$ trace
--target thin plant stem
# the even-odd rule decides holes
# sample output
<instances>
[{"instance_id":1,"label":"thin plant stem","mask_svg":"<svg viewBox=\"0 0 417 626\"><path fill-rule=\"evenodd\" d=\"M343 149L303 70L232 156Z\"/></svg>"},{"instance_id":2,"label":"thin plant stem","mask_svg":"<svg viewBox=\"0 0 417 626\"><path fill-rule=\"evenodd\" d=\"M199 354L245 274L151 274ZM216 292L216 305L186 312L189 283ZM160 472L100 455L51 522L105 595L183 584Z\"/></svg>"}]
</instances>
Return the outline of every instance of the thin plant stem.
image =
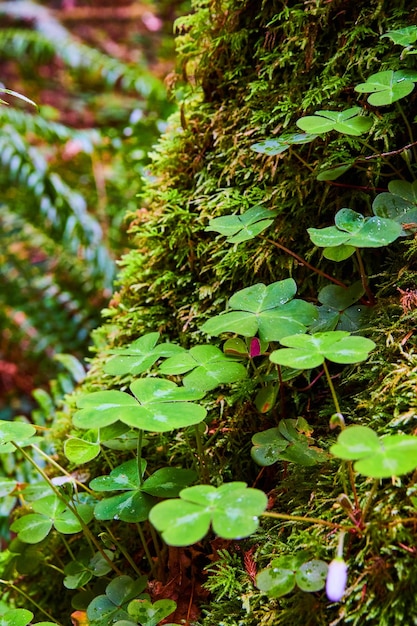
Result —
<instances>
[{"instance_id":1,"label":"thin plant stem","mask_svg":"<svg viewBox=\"0 0 417 626\"><path fill-rule=\"evenodd\" d=\"M117 539L114 535L109 527L105 526L106 531L115 545L128 562L137 575L141 577L142 573L139 569L134 561L128 552L124 547Z\"/></svg>"},{"instance_id":2,"label":"thin plant stem","mask_svg":"<svg viewBox=\"0 0 417 626\"><path fill-rule=\"evenodd\" d=\"M158 561L161 557L161 552L159 544L158 536L152 524L150 522L149 524L149 528L152 540L155 550L156 555L158 559Z\"/></svg>"},{"instance_id":3,"label":"thin plant stem","mask_svg":"<svg viewBox=\"0 0 417 626\"><path fill-rule=\"evenodd\" d=\"M316 524L328 527L334 530L341 530L347 532L351 531L353 527L351 528L345 527L339 524L331 522L318 518L299 516L281 513L269 512L265 512L260 515L263 517L268 517L276 519L308 523ZM357 532L357 527L353 529Z\"/></svg>"},{"instance_id":4,"label":"thin plant stem","mask_svg":"<svg viewBox=\"0 0 417 626\"><path fill-rule=\"evenodd\" d=\"M323 362L323 367L329 387L331 392L332 398L336 411L336 413L341 414L340 406L339 403L335 389L328 369L326 361Z\"/></svg>"},{"instance_id":5,"label":"thin plant stem","mask_svg":"<svg viewBox=\"0 0 417 626\"><path fill-rule=\"evenodd\" d=\"M360 251L358 248L355 248L356 256L359 268L361 279L362 285L368 297L370 306L374 306L376 302L374 295L370 289L368 280L366 272Z\"/></svg>"},{"instance_id":6,"label":"thin plant stem","mask_svg":"<svg viewBox=\"0 0 417 626\"><path fill-rule=\"evenodd\" d=\"M87 540L92 548L93 544L117 575L123 575L117 567L111 560L105 552L99 542L94 535L93 535L73 504L64 498L60 492L55 486L47 475L39 465L26 453L24 449L15 442L11 442L31 465L32 464L45 481L50 487L60 501L64 503L77 519Z\"/></svg>"},{"instance_id":7,"label":"thin plant stem","mask_svg":"<svg viewBox=\"0 0 417 626\"><path fill-rule=\"evenodd\" d=\"M335 408L337 414L341 414L340 405L337 396L327 365L326 361L323 362L323 367L330 390ZM349 480L351 487L355 503L355 507L360 511L360 506L355 483L352 463L349 461L347 461L347 465L349 477Z\"/></svg>"},{"instance_id":8,"label":"thin plant stem","mask_svg":"<svg viewBox=\"0 0 417 626\"><path fill-rule=\"evenodd\" d=\"M11 589L23 597L33 605L39 611L48 618L48 620L58 625L59 626L63 626L63 624L53 617L45 610L32 598L22 590L13 584L6 580L0 579L0 583Z\"/></svg>"},{"instance_id":9,"label":"thin plant stem","mask_svg":"<svg viewBox=\"0 0 417 626\"><path fill-rule=\"evenodd\" d=\"M205 454L200 431L199 430L199 424L195 424L195 433L197 449L198 457L200 462L201 472L201 478L204 483L209 484L210 482L210 478L207 466Z\"/></svg>"},{"instance_id":10,"label":"thin plant stem","mask_svg":"<svg viewBox=\"0 0 417 626\"><path fill-rule=\"evenodd\" d=\"M312 265L304 259L291 250L279 243L263 236L258 236L263 240L283 251L297 260L300 264L305 266L314 272L324 277L330 281L346 289L348 287L342 282L330 275L316 267Z\"/></svg>"},{"instance_id":11,"label":"thin plant stem","mask_svg":"<svg viewBox=\"0 0 417 626\"><path fill-rule=\"evenodd\" d=\"M70 482L76 484L77 486L82 488L89 493L92 494L94 493L90 488L83 483L77 480L72 474L68 472L58 463L46 453L39 448L36 444L31 444L31 447L39 454L66 476L70 479Z\"/></svg>"},{"instance_id":12,"label":"thin plant stem","mask_svg":"<svg viewBox=\"0 0 417 626\"><path fill-rule=\"evenodd\" d=\"M145 555L149 565L152 573L154 573L155 569L155 563L153 560L147 544L146 539L141 526L138 522L136 526L141 543L144 550Z\"/></svg>"},{"instance_id":13,"label":"thin plant stem","mask_svg":"<svg viewBox=\"0 0 417 626\"><path fill-rule=\"evenodd\" d=\"M143 435L143 430L139 429L137 444L137 461L139 480L139 487L141 488L143 484L142 460Z\"/></svg>"},{"instance_id":14,"label":"thin plant stem","mask_svg":"<svg viewBox=\"0 0 417 626\"><path fill-rule=\"evenodd\" d=\"M413 153L414 161L417 162L417 152L415 148L415 144L412 129L410 124L408 120L400 103L396 101L396 106L403 120L408 132L411 144L411 148ZM409 164L409 160L406 160L407 165L412 176L414 177L414 174Z\"/></svg>"},{"instance_id":15,"label":"thin plant stem","mask_svg":"<svg viewBox=\"0 0 417 626\"><path fill-rule=\"evenodd\" d=\"M379 479L374 479L371 490L368 496L364 508L363 506L362 517L362 521L364 524L366 518L368 514L374 497L380 482Z\"/></svg>"}]
</instances>

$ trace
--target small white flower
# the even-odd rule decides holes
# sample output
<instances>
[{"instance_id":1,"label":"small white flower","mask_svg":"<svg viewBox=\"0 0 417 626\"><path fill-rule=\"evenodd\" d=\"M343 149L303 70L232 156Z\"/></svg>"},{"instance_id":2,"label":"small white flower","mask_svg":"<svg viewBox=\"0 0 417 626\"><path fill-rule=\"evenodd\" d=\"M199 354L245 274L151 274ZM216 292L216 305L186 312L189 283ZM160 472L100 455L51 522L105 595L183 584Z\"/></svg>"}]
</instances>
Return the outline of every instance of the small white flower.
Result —
<instances>
[{"instance_id":1,"label":"small white flower","mask_svg":"<svg viewBox=\"0 0 417 626\"><path fill-rule=\"evenodd\" d=\"M329 565L326 581L326 594L329 600L333 602L339 602L342 598L345 591L347 580L347 573L348 569L346 564L342 558L338 557L333 559Z\"/></svg>"}]
</instances>

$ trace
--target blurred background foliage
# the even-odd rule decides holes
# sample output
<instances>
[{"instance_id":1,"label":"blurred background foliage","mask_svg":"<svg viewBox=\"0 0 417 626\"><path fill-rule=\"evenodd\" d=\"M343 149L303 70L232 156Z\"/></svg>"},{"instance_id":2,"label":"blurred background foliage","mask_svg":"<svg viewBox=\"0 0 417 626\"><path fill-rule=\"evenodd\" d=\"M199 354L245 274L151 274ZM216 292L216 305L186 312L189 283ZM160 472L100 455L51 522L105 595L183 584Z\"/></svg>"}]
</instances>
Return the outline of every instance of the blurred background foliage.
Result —
<instances>
[{"instance_id":1,"label":"blurred background foliage","mask_svg":"<svg viewBox=\"0 0 417 626\"><path fill-rule=\"evenodd\" d=\"M9 95L1 95L7 104L0 107L0 418L5 419L30 412L34 404L32 393L36 387L47 388L50 379L67 380L68 361L56 356L64 352L81 359L88 353L90 330L99 324L101 310L109 300L116 267L115 260L127 250L126 230L123 225L124 214L136 211L143 179L147 174L148 153L175 107L166 87L173 68L174 48L172 25L175 18L189 8L187 2L110 0L53 0L37 3L25 0L0 2L0 86L21 93L37 103L38 108Z\"/></svg>"}]
</instances>

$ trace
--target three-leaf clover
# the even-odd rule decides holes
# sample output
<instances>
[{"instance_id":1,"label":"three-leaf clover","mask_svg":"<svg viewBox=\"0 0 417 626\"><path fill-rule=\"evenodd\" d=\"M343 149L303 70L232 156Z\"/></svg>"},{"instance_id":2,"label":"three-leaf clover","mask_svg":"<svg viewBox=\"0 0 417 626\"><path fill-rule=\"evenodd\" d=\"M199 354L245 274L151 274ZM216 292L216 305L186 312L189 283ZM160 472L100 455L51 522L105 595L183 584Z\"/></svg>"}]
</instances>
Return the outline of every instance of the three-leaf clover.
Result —
<instances>
[{"instance_id":1,"label":"three-leaf clover","mask_svg":"<svg viewBox=\"0 0 417 626\"><path fill-rule=\"evenodd\" d=\"M273 156L281 154L290 148L291 145L300 145L308 143L314 140L317 136L316 134L304 133L288 133L282 135L279 137L274 139L270 139L251 145L251 149L258 153L264 154L269 156Z\"/></svg>"},{"instance_id":2,"label":"three-leaf clover","mask_svg":"<svg viewBox=\"0 0 417 626\"><path fill-rule=\"evenodd\" d=\"M325 248L323 255L334 260L342 260L353 254L355 248L375 248L387 245L396 240L402 233L401 225L392 219L377 216L367 217L348 208L344 208L338 211L335 217L335 225L321 229L309 228L308 233L313 243L317 246ZM340 256L332 254L331 248L339 248L343 252Z\"/></svg>"},{"instance_id":3,"label":"three-leaf clover","mask_svg":"<svg viewBox=\"0 0 417 626\"><path fill-rule=\"evenodd\" d=\"M374 106L382 106L391 104L410 94L413 90L417 79L417 72L410 70L387 70L370 75L365 83L361 83L355 87L355 91L362 93L368 93L372 94L367 99L370 104Z\"/></svg>"},{"instance_id":4,"label":"three-leaf clover","mask_svg":"<svg viewBox=\"0 0 417 626\"><path fill-rule=\"evenodd\" d=\"M351 364L366 360L370 351L375 348L375 343L370 339L360 336L351 336L348 331L336 331L317 332L311 335L306 334L289 336L281 339L280 343L286 347L273 351L270 356L271 361L280 365L298 369L310 369L322 365L326 359L339 364Z\"/></svg>"},{"instance_id":5,"label":"three-leaf clover","mask_svg":"<svg viewBox=\"0 0 417 626\"><path fill-rule=\"evenodd\" d=\"M363 475L377 479L403 475L417 468L417 436L397 434L380 437L369 427L354 425L346 428L339 434L336 445L331 446L330 451L336 457L347 460L354 461L354 470Z\"/></svg>"},{"instance_id":6,"label":"three-leaf clover","mask_svg":"<svg viewBox=\"0 0 417 626\"><path fill-rule=\"evenodd\" d=\"M147 576L141 576L137 581L126 575L122 575L117 577L108 584L104 594L95 597L90 603L87 608L87 615L89 622L92 626L106 624L113 624L120 620L125 620L129 621L131 616L128 612L129 603L134 599L140 597L147 584Z\"/></svg>"},{"instance_id":7,"label":"three-leaf clover","mask_svg":"<svg viewBox=\"0 0 417 626\"><path fill-rule=\"evenodd\" d=\"M66 534L74 534L82 531L82 525L80 521L71 509L59 498L54 494L43 497L33 502L32 507L35 512L23 516L16 520L10 527L13 532L16 532L20 540L32 544L37 543L43 540L49 533L53 526L59 533ZM78 515L84 523L89 523L93 517L93 508L90 504L80 503L75 506Z\"/></svg>"},{"instance_id":8,"label":"three-leaf clover","mask_svg":"<svg viewBox=\"0 0 417 626\"><path fill-rule=\"evenodd\" d=\"M293 462L305 466L311 466L323 461L327 458L323 451L316 448L311 447L312 439L308 436L311 431L306 421L301 417L296 420L288 419L280 421L278 426L255 434L252 438L253 446L251 450L251 456L256 463L262 466L269 466L280 460Z\"/></svg>"},{"instance_id":9,"label":"three-leaf clover","mask_svg":"<svg viewBox=\"0 0 417 626\"><path fill-rule=\"evenodd\" d=\"M196 346L178 355L173 356L168 359L160 366L159 371L165 375L175 375L190 372L183 379L183 385L188 388L198 389L204 391L208 391L215 388L219 385L225 383L232 383L243 379L247 377L247 370L242 364L227 356L217 347L210 345Z\"/></svg>"},{"instance_id":10,"label":"three-leaf clover","mask_svg":"<svg viewBox=\"0 0 417 626\"><path fill-rule=\"evenodd\" d=\"M102 520L119 519L126 522L140 522L148 519L149 511L156 502L155 497L177 497L181 490L195 480L197 474L192 470L177 468L161 468L141 483L146 467L146 462L141 460L141 471L139 471L138 462L135 458L114 468L109 474L95 478L90 483L90 488L98 492L110 492L119 491L123 493L102 499L95 505L94 514L97 519Z\"/></svg>"},{"instance_id":11,"label":"three-leaf clover","mask_svg":"<svg viewBox=\"0 0 417 626\"><path fill-rule=\"evenodd\" d=\"M240 539L253 533L258 528L258 516L266 509L267 499L265 493L257 489L250 488L243 482L232 482L224 484L217 488L209 485L199 485L183 489L180 493L180 499L162 501L154 506L149 517L152 524L162 533L162 537L168 545L179 546L186 546L200 541L207 533L211 523L215 533L224 539Z\"/></svg>"},{"instance_id":12,"label":"three-leaf clover","mask_svg":"<svg viewBox=\"0 0 417 626\"><path fill-rule=\"evenodd\" d=\"M256 575L256 585L259 590L266 593L271 598L278 598L290 593L297 586L302 590L308 592L315 592L324 588L328 569L327 563L317 559L309 560L309 554L305 551L301 551L294 555L283 555L272 561L269 567L262 570Z\"/></svg>"},{"instance_id":13,"label":"three-leaf clover","mask_svg":"<svg viewBox=\"0 0 417 626\"><path fill-rule=\"evenodd\" d=\"M129 345L122 348L113 350L114 355L104 366L104 372L113 375L122 375L126 374L137 375L146 371L161 357L166 358L182 352L185 349L176 344L169 343L157 344L160 335L157 331L145 335L136 340Z\"/></svg>"},{"instance_id":14,"label":"three-leaf clover","mask_svg":"<svg viewBox=\"0 0 417 626\"><path fill-rule=\"evenodd\" d=\"M357 331L367 312L367 307L357 304L357 301L364 295L364 289L361 281L358 281L346 288L336 285L328 285L321 289L318 295L318 299L322 306L318 307L318 319L311 328L311 332L319 332L331 330L342 330L353 332Z\"/></svg>"},{"instance_id":15,"label":"three-leaf clover","mask_svg":"<svg viewBox=\"0 0 417 626\"><path fill-rule=\"evenodd\" d=\"M75 426L85 429L99 429L119 421L131 427L156 432L163 432L196 424L202 421L206 415L206 411L202 406L188 401L203 398L204 392L197 390L179 387L171 381L154 378L143 378L135 381L129 386L133 395L115 390L109 390L94 392L78 398L77 406L81 409L74 414L73 421Z\"/></svg>"},{"instance_id":16,"label":"three-leaf clover","mask_svg":"<svg viewBox=\"0 0 417 626\"><path fill-rule=\"evenodd\" d=\"M229 299L229 307L232 311L213 317L202 326L202 330L208 334L217 336L225 332L230 332L249 337L253 337L258 333L260 341L277 341L286 335L296 333L303 333L306 329L317 317L316 308L311 304L299 299L293 299L297 290L295 281L290 278L265 286L262 282L237 292Z\"/></svg>"},{"instance_id":17,"label":"three-leaf clover","mask_svg":"<svg viewBox=\"0 0 417 626\"><path fill-rule=\"evenodd\" d=\"M321 110L314 113L314 115L301 118L297 121L297 126L308 133L312 133L318 135L335 130L341 133L356 136L360 136L369 130L373 123L371 119L360 114L363 110L359 107L353 107L340 112L325 110Z\"/></svg>"},{"instance_id":18,"label":"three-leaf clover","mask_svg":"<svg viewBox=\"0 0 417 626\"><path fill-rule=\"evenodd\" d=\"M403 230L402 234L406 234L409 232L415 232L417 225L417 181L411 182L400 180L392 180L388 185L388 192L383 192L377 195L373 203L372 208L375 215L385 218L390 218L402 225Z\"/></svg>"},{"instance_id":19,"label":"three-leaf clover","mask_svg":"<svg viewBox=\"0 0 417 626\"><path fill-rule=\"evenodd\" d=\"M217 232L227 237L228 243L240 243L252 239L272 224L278 211L259 206L255 206L240 215L229 215L211 219L208 227L204 230Z\"/></svg>"}]
</instances>

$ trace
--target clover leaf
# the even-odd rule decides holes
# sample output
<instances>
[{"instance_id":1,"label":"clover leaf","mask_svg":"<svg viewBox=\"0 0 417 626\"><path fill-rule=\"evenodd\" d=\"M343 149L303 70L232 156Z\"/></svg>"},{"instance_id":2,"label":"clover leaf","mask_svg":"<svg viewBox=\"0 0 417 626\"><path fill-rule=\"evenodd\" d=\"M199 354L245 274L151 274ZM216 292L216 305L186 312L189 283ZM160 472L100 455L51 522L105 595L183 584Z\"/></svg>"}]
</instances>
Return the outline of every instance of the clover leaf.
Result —
<instances>
[{"instance_id":1,"label":"clover leaf","mask_svg":"<svg viewBox=\"0 0 417 626\"><path fill-rule=\"evenodd\" d=\"M147 584L147 576L141 576L137 581L126 575L121 575L110 582L107 586L104 594L95 597L90 603L87 608L87 617L91 626L107 624L113 624L120 620L130 620L130 616L128 612L129 603L134 599L140 597Z\"/></svg>"},{"instance_id":2,"label":"clover leaf","mask_svg":"<svg viewBox=\"0 0 417 626\"><path fill-rule=\"evenodd\" d=\"M168 545L179 546L186 546L200 541L207 533L211 523L216 534L225 539L240 539L253 533L258 528L258 516L265 510L267 503L267 498L263 491L247 487L246 483L240 482L233 482L224 484L217 488L209 485L199 485L183 489L180 493L180 498L158 503L151 511L149 518L152 524L162 533L162 537Z\"/></svg>"},{"instance_id":3,"label":"clover leaf","mask_svg":"<svg viewBox=\"0 0 417 626\"><path fill-rule=\"evenodd\" d=\"M133 395L121 391L109 390L91 393L78 398L77 406L81 409L74 414L73 421L75 426L85 429L99 429L119 421L131 427L156 432L163 432L196 424L202 421L206 414L206 410L201 406L188 401L203 398L204 392L197 390L179 387L171 381L154 378L143 378L133 382L129 387Z\"/></svg>"},{"instance_id":4,"label":"clover leaf","mask_svg":"<svg viewBox=\"0 0 417 626\"><path fill-rule=\"evenodd\" d=\"M341 364L350 364L366 360L370 351L375 348L375 343L370 339L359 336L351 336L349 332L336 330L315 333L311 335L293 335L281 339L280 343L286 347L272 352L270 356L271 361L280 365L300 369L311 369L324 363L325 359Z\"/></svg>"},{"instance_id":5,"label":"clover leaf","mask_svg":"<svg viewBox=\"0 0 417 626\"><path fill-rule=\"evenodd\" d=\"M338 247L342 247L342 251L347 248L347 256L342 256L342 258L346 258L354 252L354 248L375 248L384 246L389 244L396 240L401 234L402 230L401 225L392 219L375 216L366 218L361 214L347 208L340 209L335 217L335 225L321 229L309 228L308 233L314 245L325 248L324 257L329 248Z\"/></svg>"},{"instance_id":6,"label":"clover leaf","mask_svg":"<svg viewBox=\"0 0 417 626\"><path fill-rule=\"evenodd\" d=\"M228 357L217 347L210 345L201 346L196 346L187 351L169 358L160 366L159 370L162 374L169 375L184 374L182 373L191 372L183 378L183 385L187 388L199 389L203 391L208 391L224 383L232 383L243 379L247 377L247 370L243 365Z\"/></svg>"},{"instance_id":7,"label":"clover leaf","mask_svg":"<svg viewBox=\"0 0 417 626\"><path fill-rule=\"evenodd\" d=\"M106 555L108 560L104 558L103 554L96 552L92 557L90 551L85 550L80 552L77 556L75 560L70 561L64 568L65 577L63 583L67 589L77 589L85 585L94 577L101 577L107 574L111 571L111 566L108 561L114 561L114 552L105 548L103 551Z\"/></svg>"},{"instance_id":8,"label":"clover leaf","mask_svg":"<svg viewBox=\"0 0 417 626\"><path fill-rule=\"evenodd\" d=\"M389 38L395 44L400 45L406 47L411 45L417 41L417 26L414 25L395 30L390 30L383 34L380 38Z\"/></svg>"},{"instance_id":9,"label":"clover leaf","mask_svg":"<svg viewBox=\"0 0 417 626\"><path fill-rule=\"evenodd\" d=\"M265 286L262 282L237 292L229 299L229 308L233 311L215 316L203 324L202 329L207 334L217 336L225 332L230 332L249 337L253 337L258 333L261 341L277 341L286 334L303 333L317 316L316 308L311 304L299 299L293 299L297 289L295 281L290 278Z\"/></svg>"},{"instance_id":10,"label":"clover leaf","mask_svg":"<svg viewBox=\"0 0 417 626\"><path fill-rule=\"evenodd\" d=\"M251 456L256 463L262 466L268 466L273 464L279 460L293 462L305 466L312 466L327 459L325 454L322 450L311 447L312 439L308 436L311 431L306 421L302 418L295 420L291 419L281 420L278 426L255 434L252 438L253 446L251 450Z\"/></svg>"},{"instance_id":11,"label":"clover leaf","mask_svg":"<svg viewBox=\"0 0 417 626\"><path fill-rule=\"evenodd\" d=\"M321 289L318 295L318 299L322 306L318 307L318 319L311 328L311 332L321 332L331 330L342 330L353 332L357 331L367 314L367 307L355 303L364 295L364 289L361 281L357 281L350 286L346 288L335 285L328 285Z\"/></svg>"},{"instance_id":12,"label":"clover leaf","mask_svg":"<svg viewBox=\"0 0 417 626\"><path fill-rule=\"evenodd\" d=\"M361 83L355 87L355 91L362 93L371 93L367 100L372 106L382 106L391 104L410 94L414 88L414 84L417 80L417 72L410 70L400 70L396 71L390 70L374 73L367 79L365 83Z\"/></svg>"},{"instance_id":13,"label":"clover leaf","mask_svg":"<svg viewBox=\"0 0 417 626\"><path fill-rule=\"evenodd\" d=\"M145 335L136 340L129 345L122 348L113 350L114 355L104 366L105 373L113 375L122 375L126 374L137 375L146 371L161 357L169 357L175 354L181 353L184 349L178 345L169 343L157 344L160 335L157 331Z\"/></svg>"},{"instance_id":14,"label":"clover leaf","mask_svg":"<svg viewBox=\"0 0 417 626\"><path fill-rule=\"evenodd\" d=\"M26 609L16 608L18 609L10 609L0 616L0 626L26 626L31 623L34 616L32 612ZM57 626L55 622L47 622L43 621L34 623L34 626Z\"/></svg>"},{"instance_id":15,"label":"clover leaf","mask_svg":"<svg viewBox=\"0 0 417 626\"><path fill-rule=\"evenodd\" d=\"M389 192L384 192L377 195L373 203L372 208L375 215L385 218L389 218L401 224L403 230L401 234L405 235L409 232L415 232L417 228L417 181L411 182L400 180L393 180L388 185Z\"/></svg>"},{"instance_id":16,"label":"clover leaf","mask_svg":"<svg viewBox=\"0 0 417 626\"><path fill-rule=\"evenodd\" d=\"M25 422L0 420L0 453L7 453L14 452L15 448L12 442L14 442L21 446L31 445L30 439L36 434L36 430L34 426Z\"/></svg>"},{"instance_id":17,"label":"clover leaf","mask_svg":"<svg viewBox=\"0 0 417 626\"><path fill-rule=\"evenodd\" d=\"M208 227L204 230L217 232L227 237L228 243L240 243L252 239L272 224L274 220L273 219L278 213L278 211L259 206L255 206L240 215L229 215L211 219Z\"/></svg>"},{"instance_id":18,"label":"clover leaf","mask_svg":"<svg viewBox=\"0 0 417 626\"><path fill-rule=\"evenodd\" d=\"M269 156L273 156L281 154L290 148L291 145L295 145L308 143L314 140L317 136L316 134L304 133L286 133L275 139L270 139L251 145L251 149L258 153L264 154Z\"/></svg>"},{"instance_id":19,"label":"clover leaf","mask_svg":"<svg viewBox=\"0 0 417 626\"><path fill-rule=\"evenodd\" d=\"M16 532L20 540L26 543L33 544L40 542L48 535L53 526L59 533L66 534L74 534L82 531L82 524L76 516L60 498L53 494L41 498L33 503L32 507L35 512L23 516L16 520L10 527L13 532ZM93 508L90 504L81 503L76 505L76 509L78 514L85 523L89 523L93 517L92 512Z\"/></svg>"},{"instance_id":20,"label":"clover leaf","mask_svg":"<svg viewBox=\"0 0 417 626\"><path fill-rule=\"evenodd\" d=\"M312 116L305 116L297 121L297 126L308 133L312 133L318 135L335 130L341 133L355 136L359 136L370 130L373 123L370 118L360 115L363 110L359 107L353 107L340 112L325 110L316 111Z\"/></svg>"},{"instance_id":21,"label":"clover leaf","mask_svg":"<svg viewBox=\"0 0 417 626\"><path fill-rule=\"evenodd\" d=\"M95 478L90 483L90 488L98 492L123 491L123 493L100 500L93 509L96 519L102 520L119 519L128 523L144 521L148 519L149 511L156 502L155 497L176 497L183 488L195 480L197 474L192 470L177 468L162 468L158 470L144 481L141 480L146 468L146 462L142 460L140 474L137 459L132 459L114 468L109 474Z\"/></svg>"},{"instance_id":22,"label":"clover leaf","mask_svg":"<svg viewBox=\"0 0 417 626\"><path fill-rule=\"evenodd\" d=\"M338 436L337 443L330 447L330 451L335 457L355 461L354 466L355 471L366 476L378 479L400 476L417 469L417 436L396 434L380 437L369 427L353 425L346 428Z\"/></svg>"},{"instance_id":23,"label":"clover leaf","mask_svg":"<svg viewBox=\"0 0 417 626\"><path fill-rule=\"evenodd\" d=\"M297 586L302 590L308 592L315 592L324 588L327 574L328 567L326 563L318 559L309 560L309 554L305 551L301 551L294 555L284 555L273 560L268 568L261 570L256 577L256 585L259 590L265 593L271 598L278 598L288 594Z\"/></svg>"},{"instance_id":24,"label":"clover leaf","mask_svg":"<svg viewBox=\"0 0 417 626\"><path fill-rule=\"evenodd\" d=\"M176 610L177 606L176 602L172 600L166 599L159 600L152 604L149 599L136 599L131 601L128 606L128 614L136 621L133 623L143 626L156 626L166 617L171 614Z\"/></svg>"}]
</instances>

